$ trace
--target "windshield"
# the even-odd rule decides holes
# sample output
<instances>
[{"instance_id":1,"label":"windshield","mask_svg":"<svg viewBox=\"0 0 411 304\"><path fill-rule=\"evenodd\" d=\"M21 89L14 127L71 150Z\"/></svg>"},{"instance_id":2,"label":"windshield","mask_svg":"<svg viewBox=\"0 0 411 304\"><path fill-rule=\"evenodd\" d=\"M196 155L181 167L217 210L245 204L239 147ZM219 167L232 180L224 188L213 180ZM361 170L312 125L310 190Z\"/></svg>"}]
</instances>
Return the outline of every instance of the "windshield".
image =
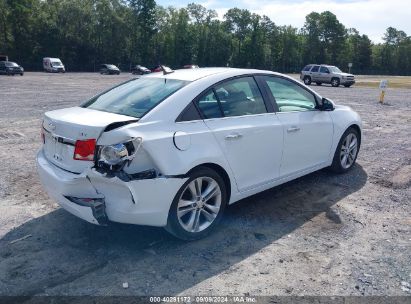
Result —
<instances>
[{"instance_id":1,"label":"windshield","mask_svg":"<svg viewBox=\"0 0 411 304\"><path fill-rule=\"evenodd\" d=\"M17 66L19 65L14 62L6 62L6 64L5 62L6 66L11 67L19 67Z\"/></svg>"},{"instance_id":2,"label":"windshield","mask_svg":"<svg viewBox=\"0 0 411 304\"><path fill-rule=\"evenodd\" d=\"M108 112L140 118L165 99L180 89L188 83L187 81L159 78L143 78L145 77L130 81L113 88L106 92L93 98L82 105L83 107Z\"/></svg>"},{"instance_id":3,"label":"windshield","mask_svg":"<svg viewBox=\"0 0 411 304\"><path fill-rule=\"evenodd\" d=\"M113 65L108 64L107 67L111 69L117 69L117 67Z\"/></svg>"},{"instance_id":4,"label":"windshield","mask_svg":"<svg viewBox=\"0 0 411 304\"><path fill-rule=\"evenodd\" d=\"M62 66L62 63L59 61L55 61L51 62L52 66Z\"/></svg>"},{"instance_id":5,"label":"windshield","mask_svg":"<svg viewBox=\"0 0 411 304\"><path fill-rule=\"evenodd\" d=\"M342 72L339 68L334 66L331 66L327 68L333 73L342 73Z\"/></svg>"}]
</instances>

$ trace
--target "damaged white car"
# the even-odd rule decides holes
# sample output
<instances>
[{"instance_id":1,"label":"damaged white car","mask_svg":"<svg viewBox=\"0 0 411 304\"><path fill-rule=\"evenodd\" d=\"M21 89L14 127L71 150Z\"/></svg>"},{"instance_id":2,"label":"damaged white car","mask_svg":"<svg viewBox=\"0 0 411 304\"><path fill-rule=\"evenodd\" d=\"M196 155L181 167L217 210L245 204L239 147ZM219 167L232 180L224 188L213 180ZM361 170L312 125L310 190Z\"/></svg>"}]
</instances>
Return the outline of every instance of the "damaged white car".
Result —
<instances>
[{"instance_id":1,"label":"damaged white car","mask_svg":"<svg viewBox=\"0 0 411 304\"><path fill-rule=\"evenodd\" d=\"M222 68L203 68L205 69L166 71L147 75L131 80L94 97L81 106L46 112L42 126L43 146L37 156L38 171L45 189L66 210L91 223L104 225L110 221L164 227L175 236L187 240L198 239L210 232L220 220L227 205L254 194L328 166L338 172L345 172L354 165L361 143L361 121L357 113L345 106L337 106L297 81L284 75L268 71Z\"/></svg>"}]
</instances>

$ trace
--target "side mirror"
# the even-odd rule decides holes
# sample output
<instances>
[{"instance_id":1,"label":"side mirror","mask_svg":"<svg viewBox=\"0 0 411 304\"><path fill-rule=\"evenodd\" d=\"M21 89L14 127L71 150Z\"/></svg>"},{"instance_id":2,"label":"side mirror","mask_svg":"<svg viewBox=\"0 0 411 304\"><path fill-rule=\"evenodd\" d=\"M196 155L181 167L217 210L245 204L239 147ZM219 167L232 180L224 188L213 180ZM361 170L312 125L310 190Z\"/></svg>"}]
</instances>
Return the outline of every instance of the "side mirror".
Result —
<instances>
[{"instance_id":1,"label":"side mirror","mask_svg":"<svg viewBox=\"0 0 411 304\"><path fill-rule=\"evenodd\" d=\"M322 98L322 105L320 106L320 110L323 111L333 111L335 109L333 103L329 100L326 98Z\"/></svg>"}]
</instances>

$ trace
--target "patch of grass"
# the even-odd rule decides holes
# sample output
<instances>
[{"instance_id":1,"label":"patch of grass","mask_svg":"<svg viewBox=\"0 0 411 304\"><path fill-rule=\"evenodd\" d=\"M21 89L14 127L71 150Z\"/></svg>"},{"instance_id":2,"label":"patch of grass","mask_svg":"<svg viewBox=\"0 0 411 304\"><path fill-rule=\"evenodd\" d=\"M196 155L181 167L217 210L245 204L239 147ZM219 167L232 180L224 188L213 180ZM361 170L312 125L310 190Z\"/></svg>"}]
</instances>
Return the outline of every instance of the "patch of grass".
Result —
<instances>
[{"instance_id":1,"label":"patch of grass","mask_svg":"<svg viewBox=\"0 0 411 304\"><path fill-rule=\"evenodd\" d=\"M356 86L365 87L372 87L379 88L380 81L384 79L388 80L388 88L402 88L411 89L411 76L368 76L360 75L356 77Z\"/></svg>"}]
</instances>

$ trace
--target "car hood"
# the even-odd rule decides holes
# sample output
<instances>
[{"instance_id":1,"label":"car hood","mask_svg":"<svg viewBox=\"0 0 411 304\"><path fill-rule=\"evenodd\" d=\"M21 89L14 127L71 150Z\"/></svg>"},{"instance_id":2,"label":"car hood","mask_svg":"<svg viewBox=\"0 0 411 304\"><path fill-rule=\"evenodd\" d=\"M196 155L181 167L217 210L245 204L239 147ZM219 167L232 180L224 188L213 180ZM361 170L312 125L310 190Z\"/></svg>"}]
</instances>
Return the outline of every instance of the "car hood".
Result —
<instances>
[{"instance_id":1,"label":"car hood","mask_svg":"<svg viewBox=\"0 0 411 304\"><path fill-rule=\"evenodd\" d=\"M339 75L347 77L348 76L354 77L354 75L353 74L345 73L339 73Z\"/></svg>"}]
</instances>

